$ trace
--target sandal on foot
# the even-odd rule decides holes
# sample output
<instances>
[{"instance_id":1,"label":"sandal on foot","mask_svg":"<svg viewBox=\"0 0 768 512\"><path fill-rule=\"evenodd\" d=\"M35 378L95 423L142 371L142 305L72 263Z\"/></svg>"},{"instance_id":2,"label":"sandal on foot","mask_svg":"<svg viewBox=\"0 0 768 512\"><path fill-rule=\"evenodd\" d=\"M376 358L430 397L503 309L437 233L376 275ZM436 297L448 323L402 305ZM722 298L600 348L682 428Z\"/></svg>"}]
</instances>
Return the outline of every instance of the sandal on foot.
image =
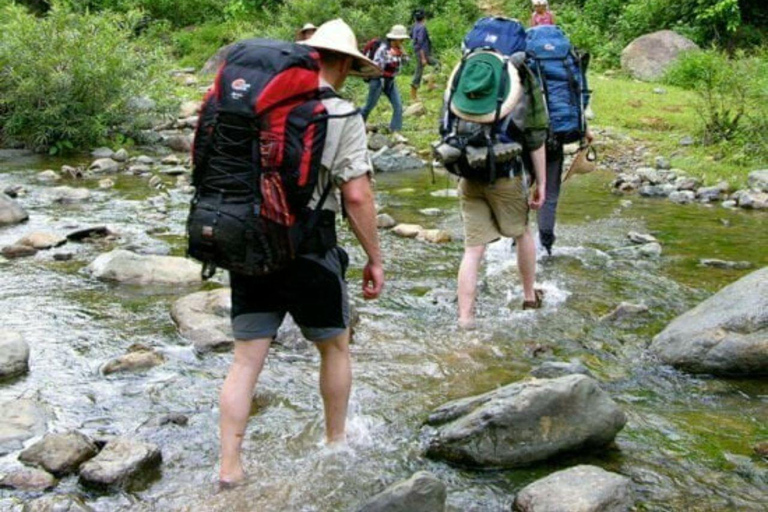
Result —
<instances>
[{"instance_id":1,"label":"sandal on foot","mask_svg":"<svg viewBox=\"0 0 768 512\"><path fill-rule=\"evenodd\" d=\"M535 289L535 300L531 301L524 301L522 309L524 310L535 309L539 309L542 307L544 294L543 290L539 289Z\"/></svg>"}]
</instances>

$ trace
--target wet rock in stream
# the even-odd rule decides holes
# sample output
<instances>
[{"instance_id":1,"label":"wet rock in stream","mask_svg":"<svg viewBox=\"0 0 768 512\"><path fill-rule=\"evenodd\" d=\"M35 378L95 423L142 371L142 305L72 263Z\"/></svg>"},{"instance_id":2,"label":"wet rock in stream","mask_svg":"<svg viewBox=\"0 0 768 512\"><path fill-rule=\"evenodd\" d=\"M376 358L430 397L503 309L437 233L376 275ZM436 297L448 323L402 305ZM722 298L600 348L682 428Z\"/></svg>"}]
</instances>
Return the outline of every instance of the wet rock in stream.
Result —
<instances>
[{"instance_id":1,"label":"wet rock in stream","mask_svg":"<svg viewBox=\"0 0 768 512\"><path fill-rule=\"evenodd\" d=\"M625 415L608 394L601 389L596 381L584 375L573 375L554 379L540 379L511 384L482 395L453 401L438 408L428 418L427 425L436 428L430 435L426 454L429 458L443 460L455 464L487 469L521 467L569 452L589 448L601 450L612 441L627 421Z\"/></svg>"},{"instance_id":2,"label":"wet rock in stream","mask_svg":"<svg viewBox=\"0 0 768 512\"><path fill-rule=\"evenodd\" d=\"M25 399L17 399L4 402L0 404L0 411L4 411L0 418L0 456L21 449L25 441L33 437L44 433L47 425L48 415L42 406L33 400Z\"/></svg>"},{"instance_id":3,"label":"wet rock in stream","mask_svg":"<svg viewBox=\"0 0 768 512\"><path fill-rule=\"evenodd\" d=\"M14 259L26 257L33 256L38 252L36 248L25 245L12 244L14 245L4 246L0 252L0 254L4 257L8 259Z\"/></svg>"},{"instance_id":4,"label":"wet rock in stream","mask_svg":"<svg viewBox=\"0 0 768 512\"><path fill-rule=\"evenodd\" d=\"M23 451L19 456L19 461L27 465L41 468L59 477L69 474L76 473L81 464L95 456L98 452L97 448L93 441L83 434L75 431L65 433L47 434L44 438Z\"/></svg>"},{"instance_id":5,"label":"wet rock in stream","mask_svg":"<svg viewBox=\"0 0 768 512\"><path fill-rule=\"evenodd\" d=\"M196 350L200 352L205 352L229 347L233 342L230 314L231 308L230 288L223 288L211 291L197 292L178 299L171 308L171 317L177 325L182 336L192 342Z\"/></svg>"},{"instance_id":6,"label":"wet rock in stream","mask_svg":"<svg viewBox=\"0 0 768 512\"><path fill-rule=\"evenodd\" d=\"M150 348L140 344L135 344L128 348L128 353L112 360L108 362L103 366L101 371L105 375L122 372L132 372L149 369L160 365L165 362L165 356L158 352Z\"/></svg>"},{"instance_id":7,"label":"wet rock in stream","mask_svg":"<svg viewBox=\"0 0 768 512\"><path fill-rule=\"evenodd\" d=\"M357 510L360 512L444 512L447 495L445 484L429 472L421 471L416 473L409 479L394 485L373 497Z\"/></svg>"},{"instance_id":8,"label":"wet rock in stream","mask_svg":"<svg viewBox=\"0 0 768 512\"><path fill-rule=\"evenodd\" d=\"M102 158L94 161L88 168L88 170L94 173L100 174L117 173L120 169L120 163L119 163L111 158Z\"/></svg>"},{"instance_id":9,"label":"wet rock in stream","mask_svg":"<svg viewBox=\"0 0 768 512\"><path fill-rule=\"evenodd\" d=\"M22 512L95 512L92 508L86 505L79 497L68 495L57 495L53 496L46 496L30 501L24 505Z\"/></svg>"},{"instance_id":10,"label":"wet rock in stream","mask_svg":"<svg viewBox=\"0 0 768 512\"><path fill-rule=\"evenodd\" d=\"M18 240L14 245L19 245L28 246L38 250L45 250L60 246L66 243L67 241L66 237L52 233L40 232L33 232Z\"/></svg>"},{"instance_id":11,"label":"wet rock in stream","mask_svg":"<svg viewBox=\"0 0 768 512\"><path fill-rule=\"evenodd\" d=\"M627 302L623 302L613 310L599 319L601 323L619 322L645 314L649 312L648 306L641 304L635 304Z\"/></svg>"},{"instance_id":12,"label":"wet rock in stream","mask_svg":"<svg viewBox=\"0 0 768 512\"><path fill-rule=\"evenodd\" d=\"M385 213L377 215L377 227L383 229L389 229L395 227L397 224L396 220L390 215Z\"/></svg>"},{"instance_id":13,"label":"wet rock in stream","mask_svg":"<svg viewBox=\"0 0 768 512\"><path fill-rule=\"evenodd\" d=\"M0 476L0 488L4 488L13 489L21 491L44 491L52 488L56 486L57 482L56 478L49 473L43 470L35 468L18 468Z\"/></svg>"},{"instance_id":14,"label":"wet rock in stream","mask_svg":"<svg viewBox=\"0 0 768 512\"><path fill-rule=\"evenodd\" d=\"M66 186L59 187L56 187L46 192L46 194L52 202L56 203L67 204L79 203L88 200L92 197L90 190L83 188L77 188Z\"/></svg>"},{"instance_id":15,"label":"wet rock in stream","mask_svg":"<svg viewBox=\"0 0 768 512\"><path fill-rule=\"evenodd\" d=\"M29 215L18 203L6 195L4 194L0 194L0 226L11 225L22 222L28 219Z\"/></svg>"},{"instance_id":16,"label":"wet rock in stream","mask_svg":"<svg viewBox=\"0 0 768 512\"><path fill-rule=\"evenodd\" d=\"M85 485L100 487L119 486L126 486L134 478L142 472L159 466L162 461L161 451L157 445L141 441L125 438L116 438L108 442L98 455L81 466L80 473L80 482Z\"/></svg>"},{"instance_id":17,"label":"wet rock in stream","mask_svg":"<svg viewBox=\"0 0 768 512\"><path fill-rule=\"evenodd\" d=\"M73 231L66 235L67 240L76 242L80 242L90 238L101 238L109 236L116 236L116 233L112 232L107 226L93 226Z\"/></svg>"},{"instance_id":18,"label":"wet rock in stream","mask_svg":"<svg viewBox=\"0 0 768 512\"><path fill-rule=\"evenodd\" d=\"M530 371L531 376L542 379L548 379L557 378L569 375L574 375L579 374L594 377L589 370L580 360L576 359L569 362L557 361L547 361Z\"/></svg>"},{"instance_id":19,"label":"wet rock in stream","mask_svg":"<svg viewBox=\"0 0 768 512\"><path fill-rule=\"evenodd\" d=\"M185 258L169 256L143 255L120 249L116 249L98 257L87 267L87 271L100 280L111 281L127 284L147 285L154 284L170 285L175 284L181 285L198 283L202 282L201 271L201 265Z\"/></svg>"},{"instance_id":20,"label":"wet rock in stream","mask_svg":"<svg viewBox=\"0 0 768 512\"><path fill-rule=\"evenodd\" d=\"M625 259L643 259L641 258L655 259L660 257L662 253L662 246L658 243L643 243L645 244L614 249L607 252L612 256Z\"/></svg>"},{"instance_id":21,"label":"wet rock in stream","mask_svg":"<svg viewBox=\"0 0 768 512\"><path fill-rule=\"evenodd\" d=\"M28 364L30 352L29 346L20 334L14 331L0 330L0 380L19 376L28 372L29 368Z\"/></svg>"},{"instance_id":22,"label":"wet rock in stream","mask_svg":"<svg viewBox=\"0 0 768 512\"><path fill-rule=\"evenodd\" d=\"M653 341L651 348L664 362L692 373L709 373L717 375L768 375L768 267L764 267L729 285L691 310L673 320Z\"/></svg>"},{"instance_id":23,"label":"wet rock in stream","mask_svg":"<svg viewBox=\"0 0 768 512\"><path fill-rule=\"evenodd\" d=\"M516 496L513 506L513 512L628 512L634 504L630 478L610 472L594 466L580 465L566 470L556 472L523 488Z\"/></svg>"}]
</instances>

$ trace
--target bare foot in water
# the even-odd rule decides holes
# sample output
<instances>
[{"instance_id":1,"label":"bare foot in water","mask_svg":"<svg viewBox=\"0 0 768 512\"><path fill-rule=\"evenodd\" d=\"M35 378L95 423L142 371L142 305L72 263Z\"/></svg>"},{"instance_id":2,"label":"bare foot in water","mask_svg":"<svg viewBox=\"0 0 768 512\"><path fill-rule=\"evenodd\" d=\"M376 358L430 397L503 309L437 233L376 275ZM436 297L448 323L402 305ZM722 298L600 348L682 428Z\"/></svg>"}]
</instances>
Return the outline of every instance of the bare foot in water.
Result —
<instances>
[{"instance_id":1,"label":"bare foot in water","mask_svg":"<svg viewBox=\"0 0 768 512\"><path fill-rule=\"evenodd\" d=\"M218 486L220 491L231 489L238 486L243 483L245 476L242 466L236 466L238 467L228 468L222 467L219 474L219 479Z\"/></svg>"},{"instance_id":2,"label":"bare foot in water","mask_svg":"<svg viewBox=\"0 0 768 512\"><path fill-rule=\"evenodd\" d=\"M474 318L470 318L466 319L459 318L458 323L458 325L459 329L468 331L470 330L474 330L476 327L476 323Z\"/></svg>"}]
</instances>

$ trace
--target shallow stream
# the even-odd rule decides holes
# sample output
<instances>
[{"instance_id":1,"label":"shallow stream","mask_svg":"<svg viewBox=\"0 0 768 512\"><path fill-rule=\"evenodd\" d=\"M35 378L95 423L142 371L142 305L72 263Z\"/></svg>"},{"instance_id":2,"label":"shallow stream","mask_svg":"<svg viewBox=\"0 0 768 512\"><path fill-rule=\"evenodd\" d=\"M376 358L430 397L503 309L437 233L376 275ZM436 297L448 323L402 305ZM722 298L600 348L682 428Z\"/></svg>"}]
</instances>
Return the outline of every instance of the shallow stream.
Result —
<instances>
[{"instance_id":1,"label":"shallow stream","mask_svg":"<svg viewBox=\"0 0 768 512\"><path fill-rule=\"evenodd\" d=\"M516 490L552 471L587 462L631 477L637 490L638 511L764 511L768 502L768 465L752 456L752 445L768 438L768 381L693 377L659 365L645 348L668 321L748 271L701 268L699 258L750 261L757 268L768 264L768 215L609 194L609 174L596 174L575 180L564 188L555 255L540 260L539 279L547 294L543 311L521 312L522 293L509 240L491 246L482 279L478 330L466 333L455 329L455 280L462 244L432 245L382 232L388 282L381 301L363 303L359 290L363 253L346 232L342 235L352 257L350 288L362 318L353 340L354 383L347 450L330 451L322 446L322 407L317 389L318 357L313 349L294 351L275 346L262 375L244 445L249 484L227 493L214 494L217 457L218 391L232 357L227 352L198 356L177 332L168 312L174 300L201 287L182 289L121 286L99 282L82 271L100 253L119 245L145 252L183 255L183 222L189 197L171 186L167 217L146 201L157 193L144 178L119 175L114 189L99 190L95 180L60 184L93 188L93 200L70 206L52 205L45 192L51 185L34 182L36 171L72 162L31 159L0 163L0 190L11 184L24 184L30 192L19 200L31 215L28 223L0 229L0 247L34 230L64 234L79 227L106 223L121 235L120 241L69 245L25 259L0 262L0 327L21 332L32 346L29 375L0 385L0 402L19 397L35 398L52 410L49 432L77 429L94 436L118 434L144 438L162 446L163 467L123 493L97 494L82 490L74 478L64 479L53 492L79 494L94 510L199 511L348 511L388 485L426 468L448 484L450 511L507 511ZM451 399L477 394L526 377L530 369L546 360L566 360L579 357L626 412L629 421L612 448L598 453L576 455L525 469L485 472L458 469L422 458L420 427L430 410ZM396 220L443 228L460 236L457 199L433 197L429 192L454 187L447 177L421 172L378 176L377 200ZM169 362L145 373L101 376L99 367L137 342L155 347L167 356ZM610 258L605 251L627 245L626 235L630 230L653 233L665 249L660 260L630 261ZM648 304L650 314L618 325L607 325L597 320L623 301ZM17 510L35 495L0 490L0 510ZM150 420L170 411L188 415L189 426L150 426ZM55 262L52 252L74 252L73 261ZM0 459L0 471L15 464L16 453ZM440 208L438 217L420 214L423 208Z\"/></svg>"}]
</instances>

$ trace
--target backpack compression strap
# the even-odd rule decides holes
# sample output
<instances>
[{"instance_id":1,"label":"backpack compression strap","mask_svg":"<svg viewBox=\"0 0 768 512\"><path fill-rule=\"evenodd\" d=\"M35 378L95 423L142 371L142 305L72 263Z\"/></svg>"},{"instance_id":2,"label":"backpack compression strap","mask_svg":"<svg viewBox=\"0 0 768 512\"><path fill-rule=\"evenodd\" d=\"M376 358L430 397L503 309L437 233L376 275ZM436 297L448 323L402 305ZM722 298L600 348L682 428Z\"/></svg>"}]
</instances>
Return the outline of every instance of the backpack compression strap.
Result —
<instances>
[{"instance_id":1,"label":"backpack compression strap","mask_svg":"<svg viewBox=\"0 0 768 512\"><path fill-rule=\"evenodd\" d=\"M509 58L505 57L503 71L501 75L497 97L497 102L493 124L491 129L491 133L487 138L489 170L489 180L492 185L497 179L496 159L493 147L498 137L498 130L501 118L501 112L505 97L505 90L508 79L508 74Z\"/></svg>"}]
</instances>

